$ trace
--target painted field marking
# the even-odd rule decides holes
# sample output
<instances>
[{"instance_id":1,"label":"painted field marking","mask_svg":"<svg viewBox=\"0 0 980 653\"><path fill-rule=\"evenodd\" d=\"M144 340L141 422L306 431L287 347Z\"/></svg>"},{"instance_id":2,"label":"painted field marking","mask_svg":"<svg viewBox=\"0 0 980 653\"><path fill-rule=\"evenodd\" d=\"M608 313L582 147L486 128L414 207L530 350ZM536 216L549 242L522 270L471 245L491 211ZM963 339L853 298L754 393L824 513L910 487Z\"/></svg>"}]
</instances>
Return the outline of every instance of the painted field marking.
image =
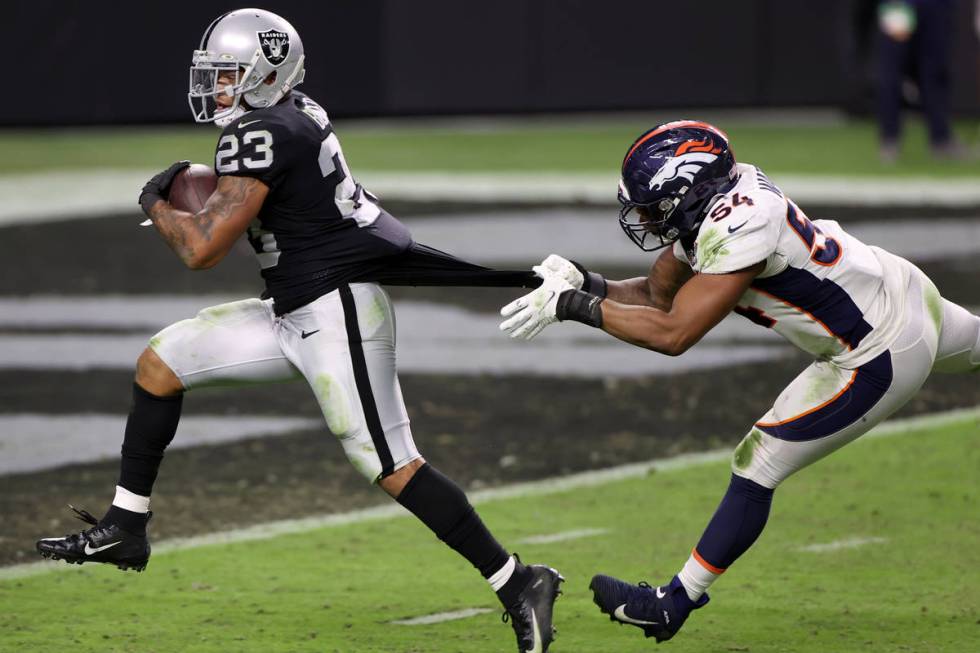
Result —
<instances>
[{"instance_id":1,"label":"painted field marking","mask_svg":"<svg viewBox=\"0 0 980 653\"><path fill-rule=\"evenodd\" d=\"M822 553L839 551L839 550L856 548L871 544L883 544L888 542L888 538L878 537L852 537L825 543L819 543L798 547L796 551L815 553Z\"/></svg>"},{"instance_id":2,"label":"painted field marking","mask_svg":"<svg viewBox=\"0 0 980 653\"><path fill-rule=\"evenodd\" d=\"M358 175L368 189L389 200L422 201L430 202L457 201L495 205L500 203L527 202L541 203L568 202L608 206L615 202L616 175L612 172L541 171L537 172L372 171L361 169ZM116 214L139 215L132 195L156 171L149 169L96 169L89 170L48 171L0 176L0 226L78 219ZM942 207L975 206L980 200L980 189L972 179L945 180L917 177L890 179L780 174L772 178L784 191L802 204L813 202L842 204L846 206L925 206ZM51 188L59 188L59 193L50 193Z\"/></svg>"},{"instance_id":3,"label":"painted field marking","mask_svg":"<svg viewBox=\"0 0 980 653\"><path fill-rule=\"evenodd\" d=\"M727 460L731 455L730 449L690 454L580 473L479 491L470 494L471 503L480 504L503 499L547 495L580 488L600 486L612 482L645 476L652 472L660 473L691 468ZM409 517L410 513L398 504L385 504L380 506L345 513L271 522L245 528L187 538L170 539L154 546L156 555L219 544L228 544L272 538L279 535L303 533L321 528L394 518ZM971 420L980 428L980 406L888 422L877 427L863 437L881 437ZM74 565L46 562L36 562L0 568L0 581L53 572L80 571Z\"/></svg>"},{"instance_id":4,"label":"painted field marking","mask_svg":"<svg viewBox=\"0 0 980 653\"><path fill-rule=\"evenodd\" d=\"M517 544L547 544L591 537L608 533L610 529L600 528L587 528L567 531L551 534L529 536L517 540Z\"/></svg>"},{"instance_id":5,"label":"painted field marking","mask_svg":"<svg viewBox=\"0 0 980 653\"><path fill-rule=\"evenodd\" d=\"M410 626L421 625L427 625L444 622L464 619L496 611L490 608L468 608L455 611L437 613L433 614L410 618L390 621L389 624Z\"/></svg>"}]
</instances>

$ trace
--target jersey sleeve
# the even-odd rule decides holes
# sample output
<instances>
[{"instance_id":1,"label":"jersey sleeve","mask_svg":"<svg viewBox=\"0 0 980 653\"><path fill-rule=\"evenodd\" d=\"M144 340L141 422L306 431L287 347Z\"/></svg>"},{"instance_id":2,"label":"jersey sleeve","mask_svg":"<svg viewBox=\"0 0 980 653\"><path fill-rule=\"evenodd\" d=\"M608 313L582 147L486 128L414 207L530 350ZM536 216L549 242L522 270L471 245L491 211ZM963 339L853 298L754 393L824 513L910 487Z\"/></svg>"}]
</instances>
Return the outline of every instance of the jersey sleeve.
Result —
<instances>
[{"instance_id":1,"label":"jersey sleeve","mask_svg":"<svg viewBox=\"0 0 980 653\"><path fill-rule=\"evenodd\" d=\"M273 189L280 183L290 166L296 147L296 140L287 128L268 120L258 119L250 120L247 115L226 127L218 142L215 153L215 170L218 176L230 175L252 177L260 180Z\"/></svg>"},{"instance_id":2,"label":"jersey sleeve","mask_svg":"<svg viewBox=\"0 0 980 653\"><path fill-rule=\"evenodd\" d=\"M690 265L688 258L682 244L680 240L674 242L672 248L672 252L676 259L688 265Z\"/></svg>"},{"instance_id":3,"label":"jersey sleeve","mask_svg":"<svg viewBox=\"0 0 980 653\"><path fill-rule=\"evenodd\" d=\"M751 206L746 202L734 207L730 214L719 220L706 219L698 232L695 271L708 274L718 274L734 272L751 266L767 259L776 251L782 219L779 209L775 203L759 197ZM731 205L731 199L725 198L727 202Z\"/></svg>"}]
</instances>

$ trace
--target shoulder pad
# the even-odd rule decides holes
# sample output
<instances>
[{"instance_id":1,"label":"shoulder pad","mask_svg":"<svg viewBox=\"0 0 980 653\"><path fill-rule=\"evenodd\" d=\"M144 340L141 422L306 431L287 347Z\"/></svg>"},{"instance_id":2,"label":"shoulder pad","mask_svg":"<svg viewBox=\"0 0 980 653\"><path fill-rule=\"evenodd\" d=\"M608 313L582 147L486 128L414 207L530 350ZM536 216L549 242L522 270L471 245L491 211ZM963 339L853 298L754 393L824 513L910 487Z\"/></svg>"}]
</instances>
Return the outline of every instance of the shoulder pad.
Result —
<instances>
[{"instance_id":1,"label":"shoulder pad","mask_svg":"<svg viewBox=\"0 0 980 653\"><path fill-rule=\"evenodd\" d=\"M696 271L704 273L726 273L743 269L766 259L775 251L786 206L775 206L784 203L779 197L767 192L756 190L748 193L733 192L720 199L700 227L696 242L696 259L691 265Z\"/></svg>"}]
</instances>

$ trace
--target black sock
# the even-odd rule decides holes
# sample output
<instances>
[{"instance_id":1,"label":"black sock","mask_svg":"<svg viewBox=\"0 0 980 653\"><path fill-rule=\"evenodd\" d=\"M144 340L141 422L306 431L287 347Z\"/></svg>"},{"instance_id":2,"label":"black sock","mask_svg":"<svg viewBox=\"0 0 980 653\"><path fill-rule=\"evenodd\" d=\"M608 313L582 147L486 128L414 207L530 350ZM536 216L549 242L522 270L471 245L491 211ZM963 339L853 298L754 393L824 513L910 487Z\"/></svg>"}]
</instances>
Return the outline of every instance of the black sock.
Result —
<instances>
[{"instance_id":1,"label":"black sock","mask_svg":"<svg viewBox=\"0 0 980 653\"><path fill-rule=\"evenodd\" d=\"M127 422L121 452L120 472L118 485L140 496L150 496L166 448L174 437L180 417L183 394L169 397L160 397L153 395L134 382L133 387L133 401ZM101 521L117 524L125 530L138 534L145 526L145 515L112 506Z\"/></svg>"},{"instance_id":2,"label":"black sock","mask_svg":"<svg viewBox=\"0 0 980 653\"><path fill-rule=\"evenodd\" d=\"M112 524L134 535L141 536L145 536L146 532L147 514L129 511L112 504L100 521L100 524Z\"/></svg>"},{"instance_id":3,"label":"black sock","mask_svg":"<svg viewBox=\"0 0 980 653\"><path fill-rule=\"evenodd\" d=\"M510 556L490 533L462 491L454 482L426 463L418 470L399 495L397 501L410 511L435 533L437 537L469 561L485 578L489 578L506 564ZM530 572L518 561L514 573L506 584L496 593L506 607L512 605L530 578Z\"/></svg>"}]
</instances>

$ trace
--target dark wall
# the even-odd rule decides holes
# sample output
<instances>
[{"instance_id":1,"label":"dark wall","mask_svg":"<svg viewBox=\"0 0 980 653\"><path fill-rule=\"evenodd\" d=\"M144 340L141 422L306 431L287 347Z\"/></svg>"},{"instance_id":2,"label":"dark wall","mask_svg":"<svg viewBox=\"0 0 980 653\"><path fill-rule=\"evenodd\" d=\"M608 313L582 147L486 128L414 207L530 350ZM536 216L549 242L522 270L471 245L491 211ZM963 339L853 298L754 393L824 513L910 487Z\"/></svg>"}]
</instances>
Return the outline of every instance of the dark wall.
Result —
<instances>
[{"instance_id":1,"label":"dark wall","mask_svg":"<svg viewBox=\"0 0 980 653\"><path fill-rule=\"evenodd\" d=\"M668 3L651 0L496 0L490 3L453 0L311 0L267 2L261 5L287 17L305 40L308 74L303 88L338 116L637 109L696 106L839 106L866 80L854 73L852 19L857 0L706 0ZM241 5L212 0L162 3L20 1L3 7L7 53L21 53L9 60L7 94L0 106L0 125L184 122L190 118L185 95L190 54L214 16ZM960 15L954 37L954 105L961 111L977 111L977 42L972 30L973 0L959 0Z\"/></svg>"}]
</instances>

